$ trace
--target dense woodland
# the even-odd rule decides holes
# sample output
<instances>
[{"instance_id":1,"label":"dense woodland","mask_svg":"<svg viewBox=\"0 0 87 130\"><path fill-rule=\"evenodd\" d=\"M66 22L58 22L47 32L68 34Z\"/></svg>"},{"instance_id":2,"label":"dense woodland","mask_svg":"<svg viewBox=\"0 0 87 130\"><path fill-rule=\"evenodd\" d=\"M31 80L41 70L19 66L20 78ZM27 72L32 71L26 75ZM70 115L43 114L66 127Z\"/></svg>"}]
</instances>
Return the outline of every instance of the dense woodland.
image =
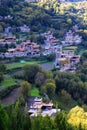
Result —
<instances>
[{"instance_id":1,"label":"dense woodland","mask_svg":"<svg viewBox=\"0 0 87 130\"><path fill-rule=\"evenodd\" d=\"M82 30L81 29L81 33L85 33L84 30L85 29L86 31L86 21L87 19L86 14L86 10L83 8L86 8L86 4L85 2L85 7L83 3L72 4L70 3L66 4L62 4L54 0L50 2L46 1L42 3L33 3L35 4L23 2L16 0L15 1L11 0L5 1L7 2L2 2L0 9L0 15L3 16L11 15L13 18L13 19L0 21L1 29L0 27L1 32L4 28L5 27L10 25L11 26L20 26L24 24L28 24L32 31L38 32L42 32L45 31L50 28L55 29L55 30L58 35L58 37L63 36L66 30L71 29L69 28L73 26L72 25L78 24ZM38 29L39 27L39 31ZM46 20L47 19L49 20Z\"/></svg>"},{"instance_id":2,"label":"dense woodland","mask_svg":"<svg viewBox=\"0 0 87 130\"><path fill-rule=\"evenodd\" d=\"M55 117L50 117L48 116L42 117L39 112L39 114L38 117L33 117L35 118L30 119L28 112L27 105L25 106L24 111L23 113L23 110L22 110L19 102L18 102L13 106L9 107L5 109L1 104L0 107L0 130L34 130L38 129L39 130L62 130L60 129L65 130L84 130L84 129L80 123L80 114L84 115L83 116L82 120L83 119L84 120L86 116L86 113L83 111L84 110L78 107L74 108L70 111L68 115L63 111L59 113L58 114L57 112ZM72 122L72 123L76 123L75 122L75 119L78 119L78 124L76 124L78 126L73 126L72 127L71 122L72 119L74 122ZM85 122L82 122L84 127L87 128L86 126L87 125L83 123ZM78 110L78 113L74 119L73 116L77 113Z\"/></svg>"}]
</instances>

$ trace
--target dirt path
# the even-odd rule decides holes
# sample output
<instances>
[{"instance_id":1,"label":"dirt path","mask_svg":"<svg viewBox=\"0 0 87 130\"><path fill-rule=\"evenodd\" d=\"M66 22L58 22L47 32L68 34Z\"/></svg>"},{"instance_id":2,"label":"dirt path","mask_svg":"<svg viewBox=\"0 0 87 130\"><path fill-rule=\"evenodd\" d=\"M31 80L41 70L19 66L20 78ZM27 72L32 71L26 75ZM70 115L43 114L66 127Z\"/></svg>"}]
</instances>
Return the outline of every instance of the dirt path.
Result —
<instances>
[{"instance_id":1,"label":"dirt path","mask_svg":"<svg viewBox=\"0 0 87 130\"><path fill-rule=\"evenodd\" d=\"M16 88L11 91L11 93L2 99L1 102L3 105L9 105L14 104L19 97L21 93L21 88L19 87L20 88Z\"/></svg>"}]
</instances>

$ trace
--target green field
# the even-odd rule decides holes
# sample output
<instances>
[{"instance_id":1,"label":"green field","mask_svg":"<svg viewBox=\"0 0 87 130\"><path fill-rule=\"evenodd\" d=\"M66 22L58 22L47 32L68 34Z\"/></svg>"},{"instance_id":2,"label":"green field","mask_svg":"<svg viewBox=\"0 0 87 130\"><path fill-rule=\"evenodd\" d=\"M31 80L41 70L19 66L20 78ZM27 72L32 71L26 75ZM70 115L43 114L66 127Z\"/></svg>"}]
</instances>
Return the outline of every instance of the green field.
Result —
<instances>
[{"instance_id":1,"label":"green field","mask_svg":"<svg viewBox=\"0 0 87 130\"><path fill-rule=\"evenodd\" d=\"M1 87L1 89L8 88L8 87L17 85L17 84L13 78L9 77L5 77L3 81L2 81L0 85Z\"/></svg>"},{"instance_id":2,"label":"green field","mask_svg":"<svg viewBox=\"0 0 87 130\"><path fill-rule=\"evenodd\" d=\"M33 62L22 62L24 63L18 62L6 64L7 70L16 69L23 67L25 65L31 65L39 63L35 61L31 61Z\"/></svg>"},{"instance_id":3,"label":"green field","mask_svg":"<svg viewBox=\"0 0 87 130\"><path fill-rule=\"evenodd\" d=\"M31 96L40 97L39 91L35 86L31 91Z\"/></svg>"}]
</instances>

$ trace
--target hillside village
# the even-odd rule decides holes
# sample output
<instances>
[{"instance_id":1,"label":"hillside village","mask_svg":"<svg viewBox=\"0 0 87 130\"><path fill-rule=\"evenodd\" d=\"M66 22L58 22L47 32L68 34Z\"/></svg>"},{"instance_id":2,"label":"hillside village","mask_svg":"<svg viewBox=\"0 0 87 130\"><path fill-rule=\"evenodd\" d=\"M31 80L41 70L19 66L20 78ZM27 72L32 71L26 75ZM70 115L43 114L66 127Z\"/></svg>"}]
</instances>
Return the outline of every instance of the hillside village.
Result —
<instances>
[{"instance_id":1,"label":"hillside village","mask_svg":"<svg viewBox=\"0 0 87 130\"><path fill-rule=\"evenodd\" d=\"M0 0L0 130L63 130L87 130L87 0Z\"/></svg>"},{"instance_id":2,"label":"hillside village","mask_svg":"<svg viewBox=\"0 0 87 130\"><path fill-rule=\"evenodd\" d=\"M32 42L30 40L26 40L26 38L20 39L23 41L19 44L16 43L21 40L19 39L21 38L17 39L11 32L12 28L11 27L5 28L5 32L1 35L3 35L3 39L0 39L0 47L2 47L2 48L7 46L8 47L7 52L0 52L0 58L6 58L23 57L40 57L40 55L46 56L51 54L55 54L56 55L54 63L54 66L62 71L70 71L74 72L75 70L75 66L80 60L80 56L75 55L75 54L74 50L73 52L64 51L63 48L66 47L73 45L77 45L81 43L82 41L82 37L77 34L79 29L77 25L73 26L72 30L69 30L62 39L64 40L57 39L57 38L53 36L53 31L51 30L47 32L39 34L41 35L39 36L45 37L44 44L42 45L38 45L38 43ZM25 33L30 32L30 28L26 25L24 25L20 27L19 28L22 33Z\"/></svg>"}]
</instances>

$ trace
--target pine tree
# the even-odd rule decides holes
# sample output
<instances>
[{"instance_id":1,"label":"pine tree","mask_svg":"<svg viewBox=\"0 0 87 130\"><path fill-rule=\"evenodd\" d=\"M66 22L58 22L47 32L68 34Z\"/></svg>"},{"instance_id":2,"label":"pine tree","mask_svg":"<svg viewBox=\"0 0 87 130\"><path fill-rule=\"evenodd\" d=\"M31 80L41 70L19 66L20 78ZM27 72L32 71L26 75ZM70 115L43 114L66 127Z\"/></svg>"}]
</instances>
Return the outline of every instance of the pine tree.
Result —
<instances>
[{"instance_id":1,"label":"pine tree","mask_svg":"<svg viewBox=\"0 0 87 130\"><path fill-rule=\"evenodd\" d=\"M24 114L23 126L23 130L31 130L31 122L30 117L28 111L28 107L26 103L25 107Z\"/></svg>"},{"instance_id":2,"label":"pine tree","mask_svg":"<svg viewBox=\"0 0 87 130\"><path fill-rule=\"evenodd\" d=\"M9 119L8 115L5 110L3 106L0 104L0 130L8 130L9 123Z\"/></svg>"},{"instance_id":3,"label":"pine tree","mask_svg":"<svg viewBox=\"0 0 87 130\"><path fill-rule=\"evenodd\" d=\"M23 126L23 112L20 105L19 101L19 99L16 103L14 108L13 108L11 120L11 130L21 130Z\"/></svg>"}]
</instances>

